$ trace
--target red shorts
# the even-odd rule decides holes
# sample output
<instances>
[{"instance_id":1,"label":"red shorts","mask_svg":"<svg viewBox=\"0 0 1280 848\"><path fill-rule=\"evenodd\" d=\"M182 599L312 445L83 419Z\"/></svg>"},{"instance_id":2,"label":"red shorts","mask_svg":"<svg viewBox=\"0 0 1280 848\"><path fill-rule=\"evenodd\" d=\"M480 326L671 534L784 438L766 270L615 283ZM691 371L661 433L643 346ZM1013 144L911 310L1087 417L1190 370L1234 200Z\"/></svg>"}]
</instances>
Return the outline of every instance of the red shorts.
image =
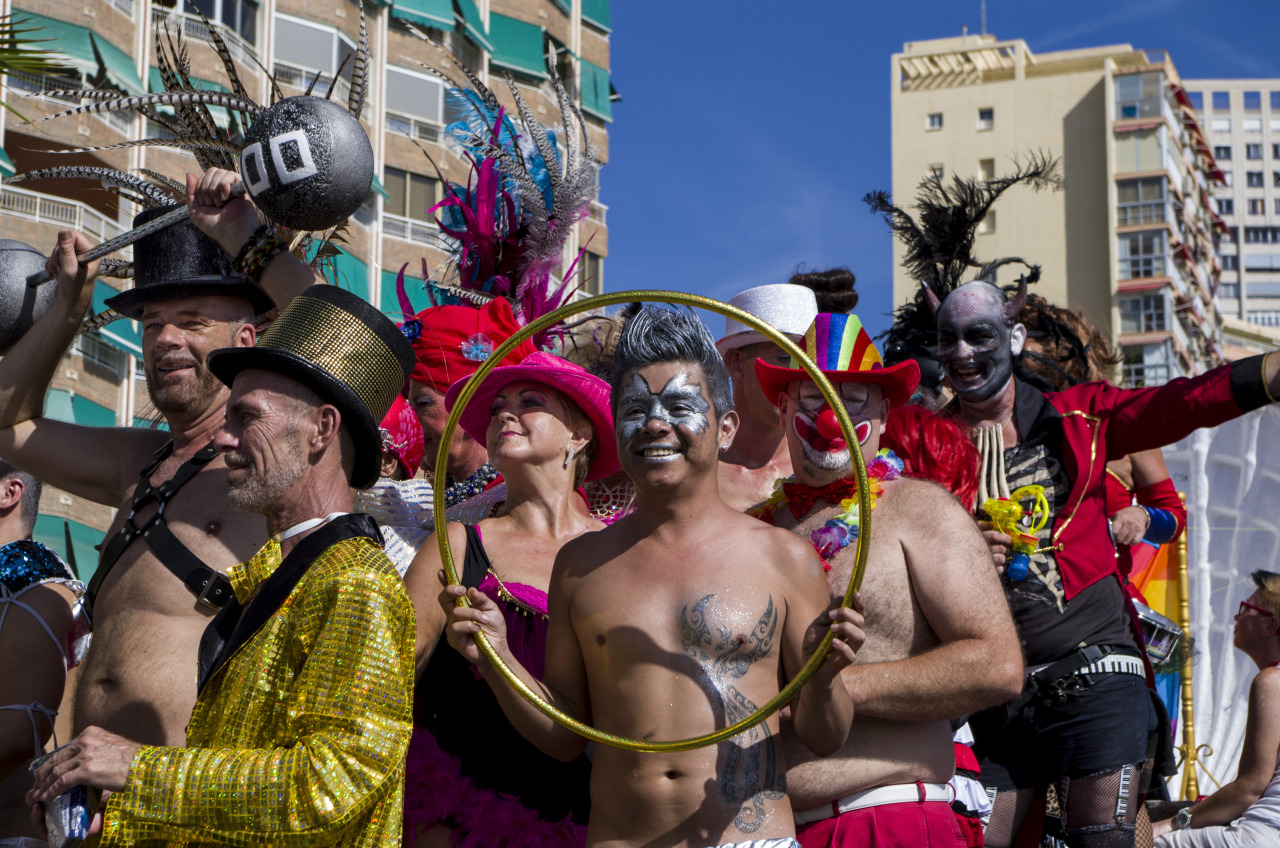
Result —
<instances>
[{"instance_id":1,"label":"red shorts","mask_svg":"<svg viewBox=\"0 0 1280 848\"><path fill-rule=\"evenodd\" d=\"M845 848L850 845L864 848L966 848L968 842L962 835L954 813L948 803L940 801L880 805L844 813L839 816L798 826L797 839L803 848Z\"/></svg>"}]
</instances>

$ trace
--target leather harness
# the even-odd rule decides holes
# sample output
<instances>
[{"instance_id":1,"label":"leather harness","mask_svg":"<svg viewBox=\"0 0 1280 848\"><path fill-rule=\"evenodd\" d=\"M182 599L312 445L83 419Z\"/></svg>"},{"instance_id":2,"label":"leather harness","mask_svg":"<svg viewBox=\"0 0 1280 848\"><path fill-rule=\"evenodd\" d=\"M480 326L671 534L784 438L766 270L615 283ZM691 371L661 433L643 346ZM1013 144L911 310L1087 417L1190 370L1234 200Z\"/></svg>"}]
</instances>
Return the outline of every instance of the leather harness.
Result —
<instances>
[{"instance_id":1,"label":"leather harness","mask_svg":"<svg viewBox=\"0 0 1280 848\"><path fill-rule=\"evenodd\" d=\"M203 469L219 452L212 441L179 467L173 476L158 486L151 486L150 477L158 466L173 453L173 443L171 438L155 454L150 464L141 472L139 483L133 495L130 513L119 530L103 547L97 570L88 587L85 598L85 610L91 617L93 605L102 582L127 548L140 536L159 561L188 587L200 603L216 611L234 597L230 581L223 573L210 568L173 535L164 516L166 507L175 494ZM138 510L153 503L157 505L157 511L140 526L135 523Z\"/></svg>"}]
</instances>

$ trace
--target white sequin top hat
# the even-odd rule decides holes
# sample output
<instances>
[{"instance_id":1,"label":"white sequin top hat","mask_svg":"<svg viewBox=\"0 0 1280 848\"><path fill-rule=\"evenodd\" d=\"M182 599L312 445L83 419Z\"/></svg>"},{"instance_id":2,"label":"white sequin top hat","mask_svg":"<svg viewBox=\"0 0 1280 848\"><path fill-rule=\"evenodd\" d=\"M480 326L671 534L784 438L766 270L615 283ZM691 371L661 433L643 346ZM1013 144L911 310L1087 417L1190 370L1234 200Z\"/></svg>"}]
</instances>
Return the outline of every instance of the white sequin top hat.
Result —
<instances>
[{"instance_id":1,"label":"white sequin top hat","mask_svg":"<svg viewBox=\"0 0 1280 848\"><path fill-rule=\"evenodd\" d=\"M805 286L790 284L768 284L747 289L731 299L730 304L751 314L797 341L802 338L818 314L816 299L812 291ZM726 318L725 336L715 343L718 350L722 355L733 349L768 340L764 335L731 318Z\"/></svg>"}]
</instances>

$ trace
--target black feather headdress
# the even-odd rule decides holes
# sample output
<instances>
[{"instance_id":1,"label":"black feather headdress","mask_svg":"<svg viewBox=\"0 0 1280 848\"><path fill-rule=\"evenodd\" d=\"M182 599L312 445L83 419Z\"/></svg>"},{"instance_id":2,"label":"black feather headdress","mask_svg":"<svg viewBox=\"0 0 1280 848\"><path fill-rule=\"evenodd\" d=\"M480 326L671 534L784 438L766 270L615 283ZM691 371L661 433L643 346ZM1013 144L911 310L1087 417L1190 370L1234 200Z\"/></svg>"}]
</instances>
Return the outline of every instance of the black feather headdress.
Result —
<instances>
[{"instance_id":1,"label":"black feather headdress","mask_svg":"<svg viewBox=\"0 0 1280 848\"><path fill-rule=\"evenodd\" d=\"M922 180L912 208L917 216L892 203L888 192L871 192L864 199L874 213L881 214L906 250L902 265L919 286L914 298L896 309L894 326L882 335L887 363L925 356L933 359L936 349L935 307L956 288L969 280L984 279L994 282L996 269L1012 262L1027 265L1026 284L1039 280L1039 267L1012 256L983 264L972 252L978 227L1000 195L1015 185L1026 184L1037 190L1062 188L1058 160L1036 152L1023 165L1015 161L1013 174L989 180L969 179L953 176L949 182L934 174Z\"/></svg>"}]
</instances>

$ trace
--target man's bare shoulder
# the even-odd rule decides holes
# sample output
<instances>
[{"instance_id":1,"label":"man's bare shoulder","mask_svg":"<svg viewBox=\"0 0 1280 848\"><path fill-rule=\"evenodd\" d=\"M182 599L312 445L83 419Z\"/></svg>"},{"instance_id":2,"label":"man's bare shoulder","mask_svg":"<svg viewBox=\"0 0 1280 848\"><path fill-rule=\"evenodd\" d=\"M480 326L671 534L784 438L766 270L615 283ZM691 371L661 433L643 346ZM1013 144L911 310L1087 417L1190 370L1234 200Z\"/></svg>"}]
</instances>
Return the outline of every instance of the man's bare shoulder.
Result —
<instances>
[{"instance_id":1,"label":"man's bare shoulder","mask_svg":"<svg viewBox=\"0 0 1280 848\"><path fill-rule=\"evenodd\" d=\"M886 517L892 515L895 521L905 521L917 525L934 525L972 527L976 530L976 525L972 517L955 496L941 486L931 481L915 478L901 477L883 484L883 490L875 505L875 517Z\"/></svg>"}]
</instances>

